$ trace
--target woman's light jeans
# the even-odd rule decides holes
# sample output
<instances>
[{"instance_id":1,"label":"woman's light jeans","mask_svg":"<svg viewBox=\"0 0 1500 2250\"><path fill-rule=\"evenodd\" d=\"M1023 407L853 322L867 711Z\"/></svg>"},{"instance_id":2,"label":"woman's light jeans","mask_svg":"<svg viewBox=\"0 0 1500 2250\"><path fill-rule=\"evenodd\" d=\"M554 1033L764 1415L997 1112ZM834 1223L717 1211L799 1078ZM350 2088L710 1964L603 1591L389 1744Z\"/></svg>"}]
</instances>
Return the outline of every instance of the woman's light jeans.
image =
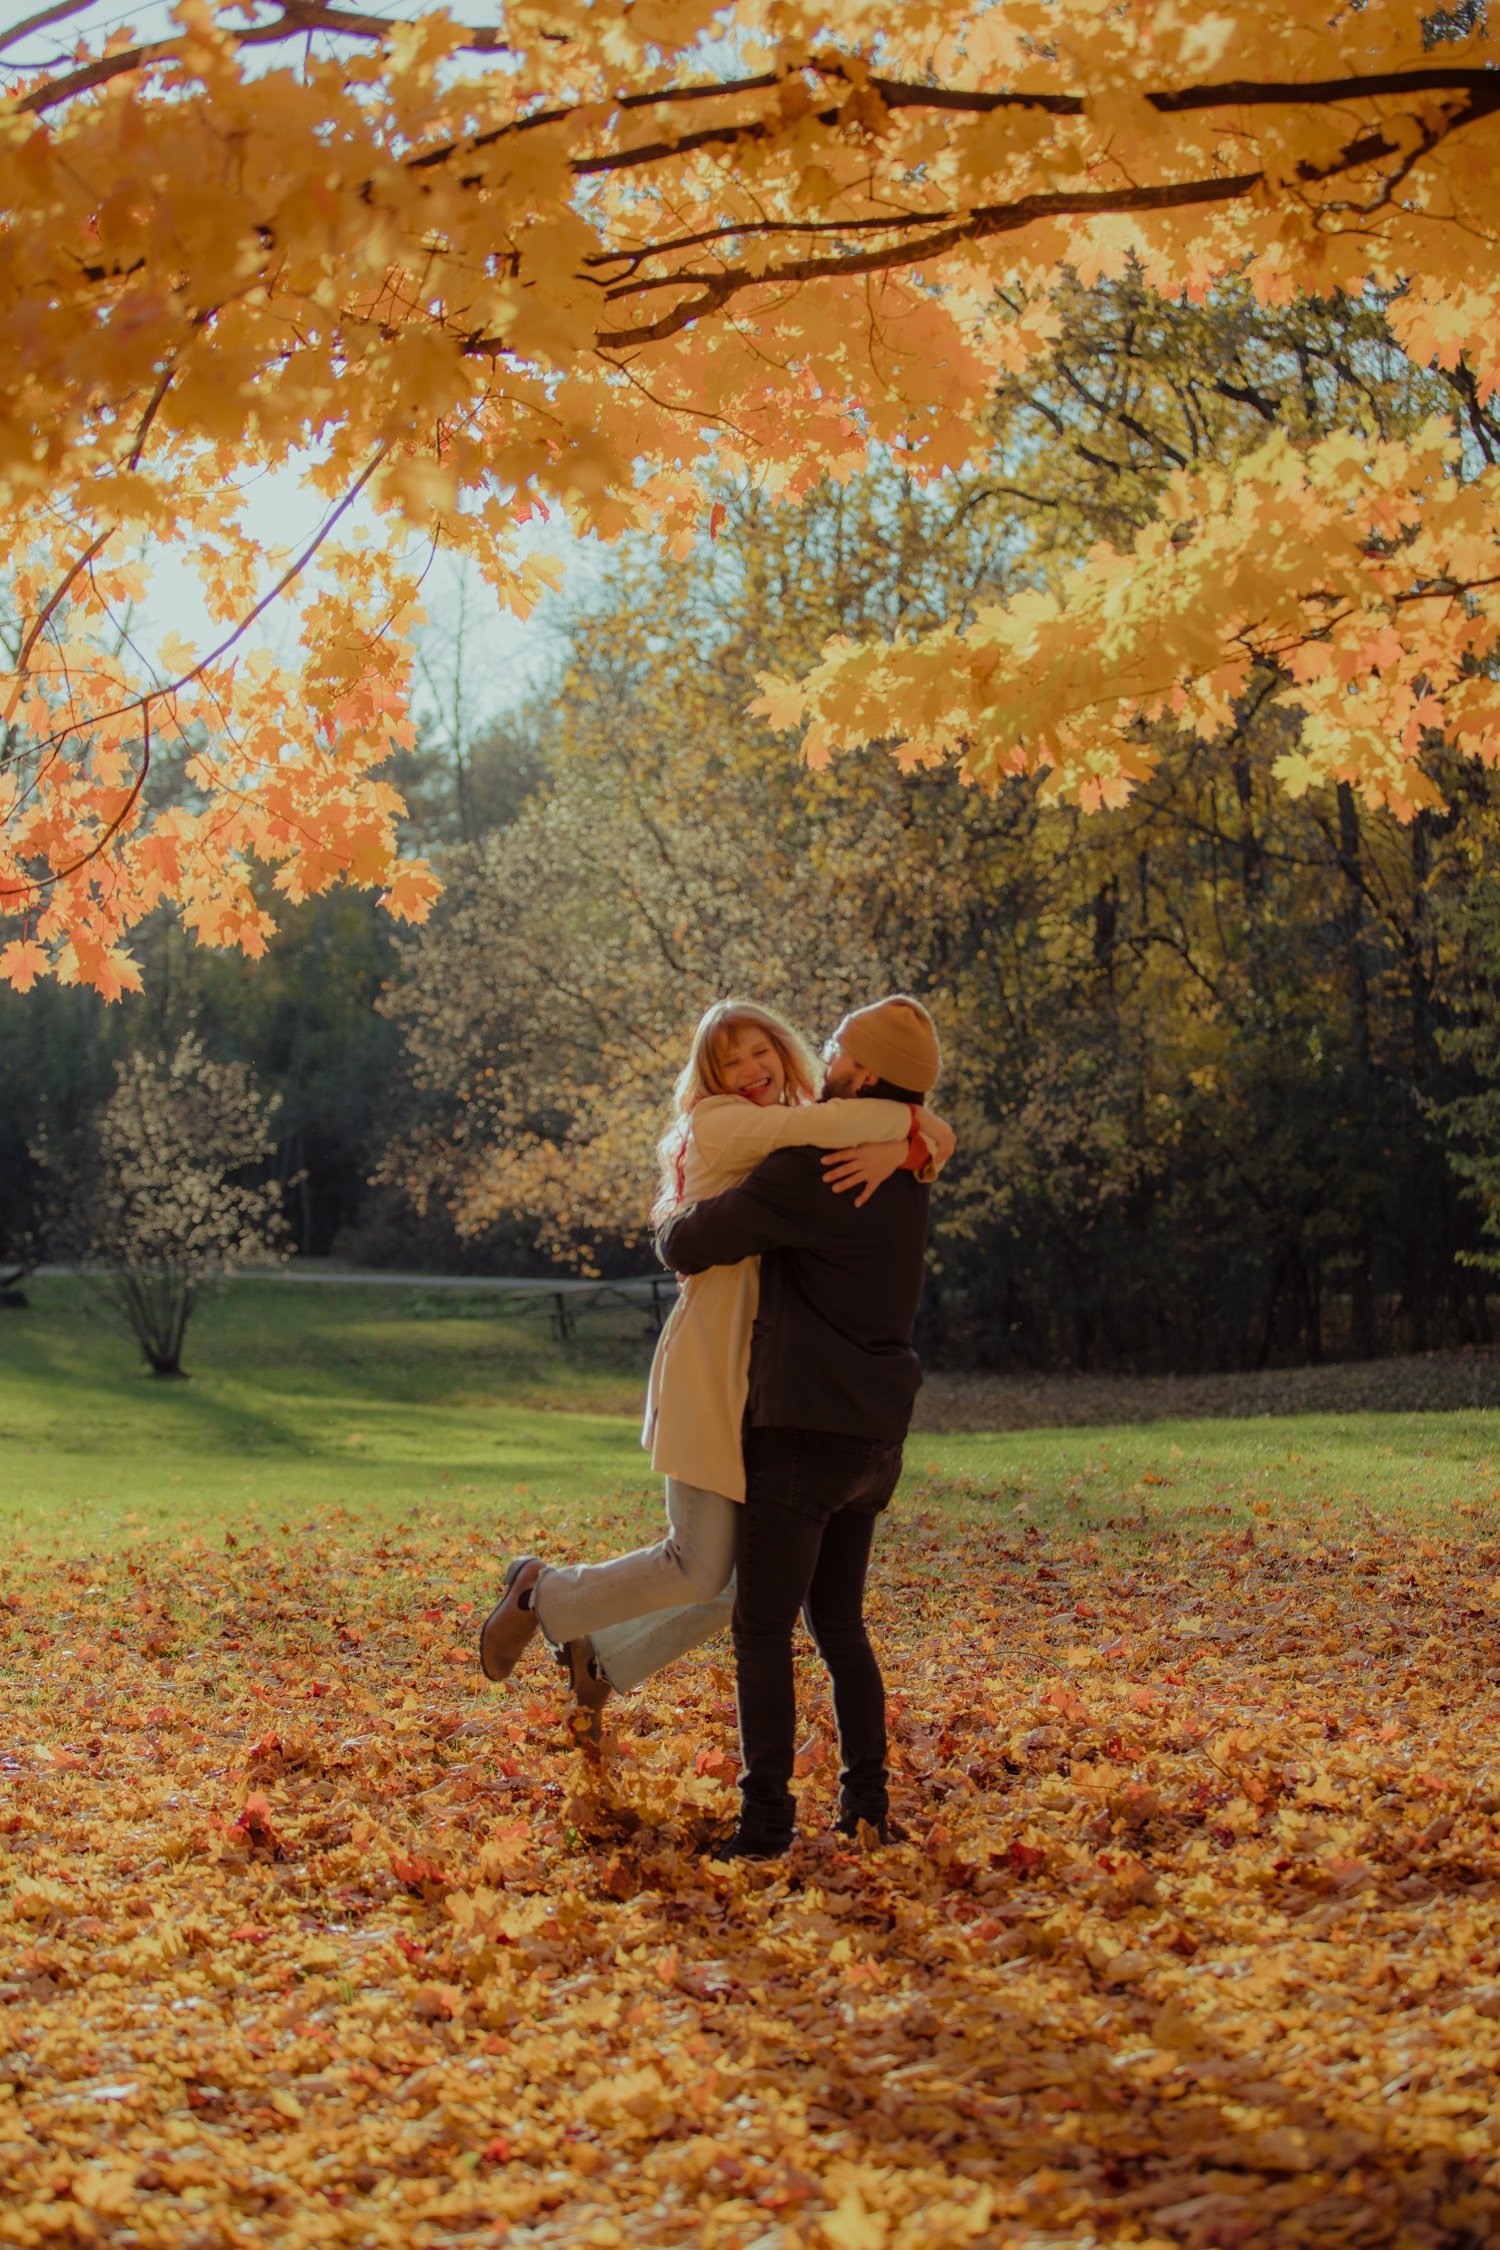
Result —
<instances>
[{"instance_id":1,"label":"woman's light jeans","mask_svg":"<svg viewBox=\"0 0 1500 2250\"><path fill-rule=\"evenodd\" d=\"M617 1692L629 1690L665 1665L728 1626L733 1610L733 1564L738 1504L723 1496L669 1477L665 1480L669 1535L652 1545L599 1564L544 1568L533 1597L540 1628L554 1645L587 1636L606 1679Z\"/></svg>"}]
</instances>

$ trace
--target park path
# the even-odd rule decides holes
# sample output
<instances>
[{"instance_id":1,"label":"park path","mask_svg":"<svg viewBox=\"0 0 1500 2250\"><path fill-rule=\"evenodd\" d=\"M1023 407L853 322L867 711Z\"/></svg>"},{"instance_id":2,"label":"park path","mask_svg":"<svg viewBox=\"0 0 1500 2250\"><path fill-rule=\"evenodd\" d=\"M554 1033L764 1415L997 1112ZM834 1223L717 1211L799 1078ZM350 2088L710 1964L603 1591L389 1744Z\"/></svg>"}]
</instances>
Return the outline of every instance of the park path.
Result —
<instances>
[{"instance_id":1,"label":"park path","mask_svg":"<svg viewBox=\"0 0 1500 2250\"><path fill-rule=\"evenodd\" d=\"M673 1277L663 1271L608 1281L571 1276L526 1276L426 1273L387 1269L362 1269L319 1259L293 1259L286 1264L245 1269L240 1278L319 1285L348 1285L544 1294L612 1291L631 1295L673 1288ZM76 1264L47 1263L34 1269L38 1277L77 1277L89 1269Z\"/></svg>"},{"instance_id":2,"label":"park path","mask_svg":"<svg viewBox=\"0 0 1500 2250\"><path fill-rule=\"evenodd\" d=\"M601 1307L626 1305L644 1310L657 1333L676 1298L676 1277L664 1271L612 1280L564 1276L501 1276L434 1274L349 1267L327 1260L293 1259L285 1264L245 1269L236 1278L320 1286L382 1286L410 1290L484 1293L497 1298L532 1300L545 1304L556 1336L565 1342L575 1333L578 1317ZM77 1276L90 1270L80 1265L45 1264L35 1269L39 1276Z\"/></svg>"}]
</instances>

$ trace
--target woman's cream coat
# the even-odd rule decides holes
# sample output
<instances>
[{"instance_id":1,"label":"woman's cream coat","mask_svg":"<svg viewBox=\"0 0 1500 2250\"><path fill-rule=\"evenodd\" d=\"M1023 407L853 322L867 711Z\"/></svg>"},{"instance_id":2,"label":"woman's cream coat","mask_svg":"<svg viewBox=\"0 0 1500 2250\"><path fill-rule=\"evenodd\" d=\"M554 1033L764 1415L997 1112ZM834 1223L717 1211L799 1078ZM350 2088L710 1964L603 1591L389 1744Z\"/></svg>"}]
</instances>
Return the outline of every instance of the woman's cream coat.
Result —
<instances>
[{"instance_id":1,"label":"woman's cream coat","mask_svg":"<svg viewBox=\"0 0 1500 2250\"><path fill-rule=\"evenodd\" d=\"M748 1389L751 1333L758 1305L759 1259L752 1258L687 1278L659 1340L649 1379L643 1440L659 1473L742 1502L745 1494L741 1427ZM696 1203L738 1184L771 1152L787 1146L843 1147L908 1138L913 1113L905 1103L874 1099L841 1099L790 1107L759 1107L742 1096L712 1096L700 1101L690 1114L682 1172L684 1201Z\"/></svg>"}]
</instances>

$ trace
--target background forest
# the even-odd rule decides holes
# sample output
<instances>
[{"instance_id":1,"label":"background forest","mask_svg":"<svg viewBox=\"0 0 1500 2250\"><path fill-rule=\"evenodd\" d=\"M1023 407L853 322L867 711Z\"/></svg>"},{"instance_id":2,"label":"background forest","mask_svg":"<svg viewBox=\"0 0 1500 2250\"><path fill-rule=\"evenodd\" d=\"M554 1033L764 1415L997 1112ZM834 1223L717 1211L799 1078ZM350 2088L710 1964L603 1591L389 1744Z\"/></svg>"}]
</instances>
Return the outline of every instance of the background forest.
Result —
<instances>
[{"instance_id":1,"label":"background forest","mask_svg":"<svg viewBox=\"0 0 1500 2250\"><path fill-rule=\"evenodd\" d=\"M126 1056L171 1052L187 1031L274 1097L274 1168L298 1251L415 1268L641 1270L662 1106L701 1006L726 991L768 999L820 1036L847 1006L895 984L928 999L950 1056L940 1100L961 1145L938 1201L926 1349L949 1364L1202 1369L1488 1341L1484 1226L1500 1209L1499 780L1431 737L1425 761L1447 804L1402 826L1347 785L1289 794L1296 725L1252 686L1230 743L1170 737L1155 775L1128 800L1088 812L1050 801L1044 773L985 794L878 749L812 773L750 713L761 673L805 670L830 637L961 625L982 598L1059 580L1098 540L1129 541L1174 467L1235 460L1278 429L1297 445L1337 430L1386 439L1447 415L1477 468L1500 456L1500 417L1465 375L1418 372L1395 347L1372 300L1268 311L1233 293L1171 308L1126 282L1067 294L1051 357L998 391L986 468L922 490L895 460L785 508L763 492L726 489L716 541L680 561L624 550L572 616L554 690L493 726L497 697L471 674L460 610L437 606L426 644L429 723L398 771L413 848L434 854L448 887L428 927L404 934L356 891L278 907L281 930L258 965L200 948L166 911L140 937L146 993L111 1008L85 989L0 994L0 1241L17 1255L82 1247L66 1184Z\"/></svg>"}]
</instances>

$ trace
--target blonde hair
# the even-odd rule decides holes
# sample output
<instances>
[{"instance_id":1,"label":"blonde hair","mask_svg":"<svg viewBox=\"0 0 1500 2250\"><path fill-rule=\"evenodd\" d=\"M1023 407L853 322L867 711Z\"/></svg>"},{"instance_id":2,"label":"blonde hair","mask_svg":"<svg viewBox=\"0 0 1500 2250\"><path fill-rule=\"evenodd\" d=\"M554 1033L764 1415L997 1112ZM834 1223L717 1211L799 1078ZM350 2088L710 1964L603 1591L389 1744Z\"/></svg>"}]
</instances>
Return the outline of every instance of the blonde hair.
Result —
<instances>
[{"instance_id":1,"label":"blonde hair","mask_svg":"<svg viewBox=\"0 0 1500 2250\"><path fill-rule=\"evenodd\" d=\"M724 1052L735 1032L751 1026L764 1032L777 1052L784 1074L783 1104L794 1105L816 1100L821 1087L821 1068L810 1044L779 1013L755 1003L726 998L707 1008L695 1029L687 1060L674 1086L671 1121L658 1144L660 1183L651 1218L658 1225L676 1208L680 1198L679 1175L693 1108L702 1100L731 1091L723 1077Z\"/></svg>"}]
</instances>

